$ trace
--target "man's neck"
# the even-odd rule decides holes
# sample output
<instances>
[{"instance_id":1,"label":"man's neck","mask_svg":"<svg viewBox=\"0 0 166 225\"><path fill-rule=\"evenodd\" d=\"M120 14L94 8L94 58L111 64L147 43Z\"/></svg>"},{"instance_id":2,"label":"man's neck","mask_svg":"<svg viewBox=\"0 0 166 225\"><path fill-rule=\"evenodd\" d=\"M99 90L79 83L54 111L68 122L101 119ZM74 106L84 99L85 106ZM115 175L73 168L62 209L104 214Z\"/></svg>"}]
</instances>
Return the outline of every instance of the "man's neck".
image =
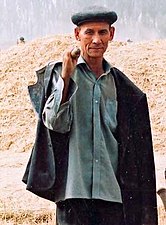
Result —
<instances>
[{"instance_id":1,"label":"man's neck","mask_svg":"<svg viewBox=\"0 0 166 225\"><path fill-rule=\"evenodd\" d=\"M98 78L104 73L103 64L103 58L93 58L93 57L86 59L85 57L85 60L89 67L95 75L97 79Z\"/></svg>"}]
</instances>

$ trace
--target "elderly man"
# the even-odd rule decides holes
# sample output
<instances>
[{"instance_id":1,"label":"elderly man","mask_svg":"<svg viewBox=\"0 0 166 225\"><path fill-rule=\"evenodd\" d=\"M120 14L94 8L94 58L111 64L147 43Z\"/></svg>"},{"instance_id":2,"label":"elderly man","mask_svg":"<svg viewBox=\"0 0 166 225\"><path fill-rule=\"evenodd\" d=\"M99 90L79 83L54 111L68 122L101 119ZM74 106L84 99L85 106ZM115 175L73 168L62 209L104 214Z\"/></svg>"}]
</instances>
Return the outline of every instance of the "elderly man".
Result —
<instances>
[{"instance_id":1,"label":"elderly man","mask_svg":"<svg viewBox=\"0 0 166 225\"><path fill-rule=\"evenodd\" d=\"M103 7L92 6L72 15L72 22L76 25L75 32L75 38L80 42L81 53L80 57L74 57L71 50L65 51L62 63L55 63L50 69L46 68L44 82L45 94L40 107L40 112L37 138L24 180L27 184L27 188L40 196L55 201L57 206L56 217L58 225L157 225L155 174L151 134L147 103L145 94L137 87L121 72L109 64L103 57L109 42L113 40L115 28L111 25L118 19L116 13ZM43 149L38 156L39 149ZM51 172L51 167L55 172Z\"/></svg>"}]
</instances>

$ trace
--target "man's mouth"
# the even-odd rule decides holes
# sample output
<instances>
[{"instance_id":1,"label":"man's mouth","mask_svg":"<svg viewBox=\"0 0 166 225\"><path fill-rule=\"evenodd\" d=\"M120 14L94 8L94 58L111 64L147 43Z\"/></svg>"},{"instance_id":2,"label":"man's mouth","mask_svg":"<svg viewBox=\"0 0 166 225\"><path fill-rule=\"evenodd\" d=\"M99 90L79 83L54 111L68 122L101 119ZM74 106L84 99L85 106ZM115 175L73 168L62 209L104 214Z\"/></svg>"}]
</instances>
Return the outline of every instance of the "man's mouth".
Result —
<instances>
[{"instance_id":1,"label":"man's mouth","mask_svg":"<svg viewBox=\"0 0 166 225\"><path fill-rule=\"evenodd\" d=\"M88 49L91 49L94 50L92 49L96 50L103 49L103 47L91 47Z\"/></svg>"}]
</instances>

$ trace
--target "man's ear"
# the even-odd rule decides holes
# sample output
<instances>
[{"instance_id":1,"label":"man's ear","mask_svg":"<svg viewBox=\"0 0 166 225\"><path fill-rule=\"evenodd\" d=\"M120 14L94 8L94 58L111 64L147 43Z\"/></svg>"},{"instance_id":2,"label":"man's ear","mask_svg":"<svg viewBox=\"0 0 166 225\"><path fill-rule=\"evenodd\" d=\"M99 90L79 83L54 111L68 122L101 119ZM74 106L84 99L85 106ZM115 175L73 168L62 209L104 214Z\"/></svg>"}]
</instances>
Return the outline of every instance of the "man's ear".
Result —
<instances>
[{"instance_id":1,"label":"man's ear","mask_svg":"<svg viewBox=\"0 0 166 225\"><path fill-rule=\"evenodd\" d=\"M77 27L74 29L75 39L79 41L80 41L79 35L80 29L81 28Z\"/></svg>"},{"instance_id":2,"label":"man's ear","mask_svg":"<svg viewBox=\"0 0 166 225\"><path fill-rule=\"evenodd\" d=\"M115 27L110 26L110 41L112 41L114 37L115 29Z\"/></svg>"}]
</instances>

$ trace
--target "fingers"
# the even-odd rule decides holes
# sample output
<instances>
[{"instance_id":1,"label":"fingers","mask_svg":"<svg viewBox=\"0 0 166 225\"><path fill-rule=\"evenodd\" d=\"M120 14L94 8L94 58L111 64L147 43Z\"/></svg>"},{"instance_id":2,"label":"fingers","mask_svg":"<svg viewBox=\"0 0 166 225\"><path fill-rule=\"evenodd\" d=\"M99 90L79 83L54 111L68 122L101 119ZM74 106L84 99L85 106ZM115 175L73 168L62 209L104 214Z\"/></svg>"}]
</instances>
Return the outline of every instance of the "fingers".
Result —
<instances>
[{"instance_id":1,"label":"fingers","mask_svg":"<svg viewBox=\"0 0 166 225\"><path fill-rule=\"evenodd\" d=\"M73 50L71 52L71 57L74 58L74 59L79 57L81 52L79 48L77 47L73 48Z\"/></svg>"},{"instance_id":2,"label":"fingers","mask_svg":"<svg viewBox=\"0 0 166 225\"><path fill-rule=\"evenodd\" d=\"M71 57L73 59L78 59L79 55L80 56L81 51L77 46L75 47L73 49L73 47L65 51L63 55L63 58L67 58L65 57L70 58Z\"/></svg>"},{"instance_id":3,"label":"fingers","mask_svg":"<svg viewBox=\"0 0 166 225\"><path fill-rule=\"evenodd\" d=\"M77 63L78 58L80 55L80 49L78 48L72 48L72 49L65 51L64 55L63 56L62 74L62 77L67 79L71 78L70 77L73 73Z\"/></svg>"}]
</instances>

